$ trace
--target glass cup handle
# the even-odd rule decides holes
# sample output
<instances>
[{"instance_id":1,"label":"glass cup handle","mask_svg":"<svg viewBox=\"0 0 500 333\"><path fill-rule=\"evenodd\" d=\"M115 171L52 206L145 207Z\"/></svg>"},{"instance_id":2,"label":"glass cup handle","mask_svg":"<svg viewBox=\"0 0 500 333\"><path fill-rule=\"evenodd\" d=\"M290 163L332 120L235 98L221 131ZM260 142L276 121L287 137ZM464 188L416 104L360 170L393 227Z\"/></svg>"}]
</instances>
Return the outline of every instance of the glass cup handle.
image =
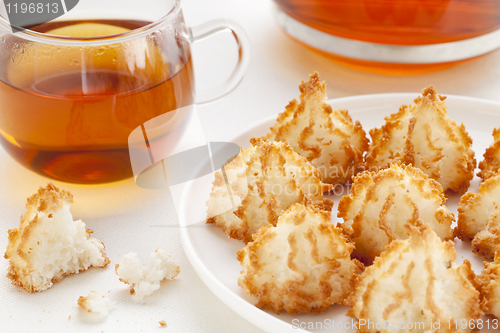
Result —
<instances>
[{"instance_id":1,"label":"glass cup handle","mask_svg":"<svg viewBox=\"0 0 500 333\"><path fill-rule=\"evenodd\" d=\"M196 92L196 102L197 104L209 102L215 100L224 96L233 90L239 83L242 79L245 72L249 64L250 56L250 45L249 40L241 26L233 21L224 19L218 19L200 25L190 29L190 41L192 42L200 41L217 33L226 31L232 33L238 47L239 58L235 68L232 73L226 81L220 85Z\"/></svg>"}]
</instances>

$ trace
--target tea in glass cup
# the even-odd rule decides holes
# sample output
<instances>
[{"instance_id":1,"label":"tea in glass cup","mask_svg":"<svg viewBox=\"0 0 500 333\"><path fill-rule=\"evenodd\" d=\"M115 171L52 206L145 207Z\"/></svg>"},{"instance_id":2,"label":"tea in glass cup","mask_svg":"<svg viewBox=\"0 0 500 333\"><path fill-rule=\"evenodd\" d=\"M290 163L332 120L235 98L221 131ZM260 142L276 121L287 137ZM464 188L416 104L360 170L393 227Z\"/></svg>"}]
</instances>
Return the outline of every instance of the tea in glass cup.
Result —
<instances>
[{"instance_id":1,"label":"tea in glass cup","mask_svg":"<svg viewBox=\"0 0 500 333\"><path fill-rule=\"evenodd\" d=\"M149 120L195 103L194 79L190 46L196 39L223 30L233 33L242 50L246 37L236 24L225 22L210 22L199 28L189 29L185 25L179 1L102 1L88 0L78 4L73 10L53 21L19 29L13 32L5 17L0 17L0 142L8 153L24 166L38 173L59 180L76 183L104 183L132 177L127 137L133 130ZM234 88L242 76L248 60L245 56L225 87L215 87L203 97L217 98Z\"/></svg>"}]
</instances>

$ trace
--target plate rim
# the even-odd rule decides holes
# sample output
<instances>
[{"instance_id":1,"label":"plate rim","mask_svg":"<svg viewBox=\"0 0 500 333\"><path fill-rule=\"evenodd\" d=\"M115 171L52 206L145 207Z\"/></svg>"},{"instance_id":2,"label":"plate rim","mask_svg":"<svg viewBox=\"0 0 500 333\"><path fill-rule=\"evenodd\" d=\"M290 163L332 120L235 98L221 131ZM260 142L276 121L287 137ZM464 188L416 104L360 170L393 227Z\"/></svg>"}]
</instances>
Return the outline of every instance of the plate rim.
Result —
<instances>
[{"instance_id":1,"label":"plate rim","mask_svg":"<svg viewBox=\"0 0 500 333\"><path fill-rule=\"evenodd\" d=\"M216 278L197 255L193 245L190 241L188 233L188 229L183 222L186 203L186 197L189 191L190 185L188 184L183 189L181 193L178 217L180 228L180 233L181 243L188 260L199 277L203 282L216 297L230 308L230 309L255 326L267 332L288 331L302 333L310 333L310 331L298 328L294 328L288 323L260 309L237 295ZM407 98L412 102L421 93L392 93L370 94L358 95L335 98L327 100L328 104L376 99ZM276 119L279 113L276 113L251 124L240 131L240 134L229 139L228 142L240 142L246 133L271 121ZM458 100L500 107L500 102L491 100L474 97L448 94L450 95L445 95L449 99ZM257 318L264 318L267 320L253 320Z\"/></svg>"}]
</instances>

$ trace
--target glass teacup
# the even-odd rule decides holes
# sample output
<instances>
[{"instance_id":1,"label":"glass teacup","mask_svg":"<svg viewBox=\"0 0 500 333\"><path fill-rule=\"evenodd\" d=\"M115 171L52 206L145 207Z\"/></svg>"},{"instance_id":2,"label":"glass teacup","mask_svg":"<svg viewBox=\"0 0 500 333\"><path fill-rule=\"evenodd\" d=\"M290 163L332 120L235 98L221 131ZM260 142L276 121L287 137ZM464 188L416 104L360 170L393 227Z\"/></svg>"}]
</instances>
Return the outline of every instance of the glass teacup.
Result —
<instances>
[{"instance_id":1,"label":"glass teacup","mask_svg":"<svg viewBox=\"0 0 500 333\"><path fill-rule=\"evenodd\" d=\"M232 90L241 79L248 64L248 41L242 29L235 23L225 20L212 21L192 29L186 27L179 0L154 1L92 0L81 1L69 12L50 22L19 27L9 24L6 6L0 1L0 142L9 154L24 166L38 173L61 181L90 184L111 182L133 176L128 149L128 137L132 131L152 118L167 119L159 116L190 105L219 98ZM230 78L223 84L195 94L191 52L191 43L221 31L231 32L238 45L239 61ZM183 123L183 119L176 119L176 127L158 125L157 137L165 136Z\"/></svg>"}]
</instances>

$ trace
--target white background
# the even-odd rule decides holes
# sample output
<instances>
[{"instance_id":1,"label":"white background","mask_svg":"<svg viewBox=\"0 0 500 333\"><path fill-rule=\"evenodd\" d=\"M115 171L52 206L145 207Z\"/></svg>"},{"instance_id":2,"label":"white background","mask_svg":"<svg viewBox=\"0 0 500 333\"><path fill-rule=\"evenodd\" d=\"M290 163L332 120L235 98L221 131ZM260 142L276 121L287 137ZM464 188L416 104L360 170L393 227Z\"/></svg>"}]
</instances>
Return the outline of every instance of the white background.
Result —
<instances>
[{"instance_id":1,"label":"white background","mask_svg":"<svg viewBox=\"0 0 500 333\"><path fill-rule=\"evenodd\" d=\"M43 332L47 331L76 332L141 332L258 332L262 332L241 318L216 298L201 282L185 257L179 240L177 227L167 227L176 224L176 215L168 193L160 190L146 190L138 188L131 179L116 184L97 186L78 186L53 182L75 194L75 202L71 210L76 218L81 218L107 246L107 251L112 263L107 269L92 269L84 273L66 278L48 291L31 295L11 285L6 276L8 261L0 258L0 332ZM243 129L267 116L283 111L289 100L298 97L298 84L314 71L319 71L323 79L327 81L329 98L364 94L398 92L416 92L432 83L440 93L478 97L500 101L500 52L496 52L478 61L441 72L417 76L386 76L361 72L345 68L299 45L287 37L273 20L271 1L261 0L248 1L236 0L185 0L183 6L187 24L193 26L217 18L231 18L244 27L251 41L251 62L247 74L237 89L223 99L197 107L208 141L223 141L240 133ZM145 300L145 305L132 303L125 285L119 282L113 267L126 252L136 251L144 261L156 247L161 247L176 258L181 267L181 273L177 280L164 284L158 292ZM30 172L17 164L0 147L0 252L4 251L7 241L7 229L17 227L27 198L40 186L47 184L47 179ZM236 60L235 48L229 35L220 35L195 45L193 49L198 89L220 83L229 74ZM96 289L107 291L116 305L105 322L91 322L76 304L78 297ZM168 326L160 329L159 320L165 320Z\"/></svg>"}]
</instances>

